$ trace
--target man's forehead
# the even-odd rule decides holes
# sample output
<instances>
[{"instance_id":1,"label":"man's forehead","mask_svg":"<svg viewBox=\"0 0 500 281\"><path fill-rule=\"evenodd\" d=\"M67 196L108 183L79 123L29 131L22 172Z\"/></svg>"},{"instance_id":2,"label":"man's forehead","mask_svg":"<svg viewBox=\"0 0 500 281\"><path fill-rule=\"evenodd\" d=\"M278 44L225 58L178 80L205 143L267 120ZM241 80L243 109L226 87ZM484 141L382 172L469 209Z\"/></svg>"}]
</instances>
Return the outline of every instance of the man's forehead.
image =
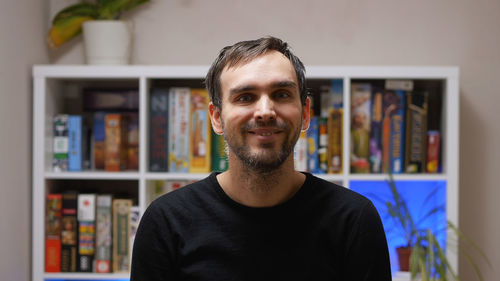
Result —
<instances>
[{"instance_id":1,"label":"man's forehead","mask_svg":"<svg viewBox=\"0 0 500 281\"><path fill-rule=\"evenodd\" d=\"M221 86L227 85L227 82L231 81L231 85L236 82L243 82L246 80L254 80L254 82L262 82L275 79L281 79L279 80L288 79L297 82L298 80L294 67L288 58L281 53L276 51L271 51L246 61L241 61L233 65L228 65L223 68L220 77Z\"/></svg>"},{"instance_id":2,"label":"man's forehead","mask_svg":"<svg viewBox=\"0 0 500 281\"><path fill-rule=\"evenodd\" d=\"M221 74L228 71L233 71L244 66L249 64L264 57L269 56L277 56L282 58L283 60L288 62L293 68L293 66L288 58L282 53L278 51L274 50L269 50L265 52L264 53L253 56L245 57L237 59L232 61L228 61L224 67L221 72Z\"/></svg>"}]
</instances>

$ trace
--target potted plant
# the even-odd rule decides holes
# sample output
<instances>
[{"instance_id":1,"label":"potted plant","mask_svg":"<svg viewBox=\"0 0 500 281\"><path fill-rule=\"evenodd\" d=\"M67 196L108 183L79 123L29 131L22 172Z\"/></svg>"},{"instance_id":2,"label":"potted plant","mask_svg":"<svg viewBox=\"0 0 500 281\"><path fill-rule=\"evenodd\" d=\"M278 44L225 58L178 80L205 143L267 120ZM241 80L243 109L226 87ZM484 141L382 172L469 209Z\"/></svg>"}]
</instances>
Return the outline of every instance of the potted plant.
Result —
<instances>
[{"instance_id":1,"label":"potted plant","mask_svg":"<svg viewBox=\"0 0 500 281\"><path fill-rule=\"evenodd\" d=\"M407 202L400 193L398 189L391 173L389 175L388 186L390 190L390 198L381 198L375 195L370 195L374 200L381 201L386 209L380 212L386 215L393 221L393 228L388 229L385 225L388 234L396 234L404 238L405 244L395 250L402 253L402 256L398 257L401 271L410 271L412 280L418 276L422 280L448 280L448 276L453 280L460 280L456 272L451 266L444 249L442 245L440 245L437 237L441 234L448 232L458 240L470 245L472 249L476 250L487 263L491 267L490 263L484 252L461 232L454 224L449 221L442 229L434 230L428 227L423 226L422 222L434 216L437 216L445 212L444 205L433 207L425 211L423 215L416 220L413 214L411 213ZM472 265L479 280L483 280L482 274L473 258L461 247L457 244L457 250L467 258L468 262ZM427 196L423 204L423 206L437 194L437 188L434 188ZM447 245L453 248L453 245L449 244ZM453 238L448 236L448 239Z\"/></svg>"},{"instance_id":2,"label":"potted plant","mask_svg":"<svg viewBox=\"0 0 500 281\"><path fill-rule=\"evenodd\" d=\"M124 12L128 11L150 0L97 0L90 2L87 1L75 4L63 9L55 15L47 39L48 43L51 48L57 48L74 38L83 32L86 56L88 64L127 64L130 57L132 40L132 30L130 22L119 20Z\"/></svg>"}]
</instances>

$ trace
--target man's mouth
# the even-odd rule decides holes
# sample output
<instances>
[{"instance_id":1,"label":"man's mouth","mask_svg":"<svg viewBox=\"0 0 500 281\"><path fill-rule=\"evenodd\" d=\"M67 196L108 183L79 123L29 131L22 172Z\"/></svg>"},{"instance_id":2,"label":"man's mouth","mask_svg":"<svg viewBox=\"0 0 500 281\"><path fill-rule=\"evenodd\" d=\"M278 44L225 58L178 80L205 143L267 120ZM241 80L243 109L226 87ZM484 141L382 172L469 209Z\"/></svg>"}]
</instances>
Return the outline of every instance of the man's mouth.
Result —
<instances>
[{"instance_id":1,"label":"man's mouth","mask_svg":"<svg viewBox=\"0 0 500 281\"><path fill-rule=\"evenodd\" d=\"M261 136L270 136L278 133L282 131L278 129L253 129L248 131L251 134L255 134Z\"/></svg>"}]
</instances>

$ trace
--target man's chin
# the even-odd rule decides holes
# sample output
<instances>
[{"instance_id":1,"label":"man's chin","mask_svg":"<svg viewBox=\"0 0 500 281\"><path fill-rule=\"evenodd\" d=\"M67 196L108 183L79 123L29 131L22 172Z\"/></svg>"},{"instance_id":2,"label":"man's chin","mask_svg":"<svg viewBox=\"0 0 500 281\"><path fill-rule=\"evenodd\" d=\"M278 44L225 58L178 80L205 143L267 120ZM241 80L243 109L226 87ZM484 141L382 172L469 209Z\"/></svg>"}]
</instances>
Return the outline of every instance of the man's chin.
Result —
<instances>
[{"instance_id":1,"label":"man's chin","mask_svg":"<svg viewBox=\"0 0 500 281\"><path fill-rule=\"evenodd\" d=\"M274 152L264 152L260 151L257 155L255 154L249 156L244 158L246 159L241 159L247 167L253 170L260 172L271 172L280 168L283 164L285 162L286 156L282 154Z\"/></svg>"}]
</instances>

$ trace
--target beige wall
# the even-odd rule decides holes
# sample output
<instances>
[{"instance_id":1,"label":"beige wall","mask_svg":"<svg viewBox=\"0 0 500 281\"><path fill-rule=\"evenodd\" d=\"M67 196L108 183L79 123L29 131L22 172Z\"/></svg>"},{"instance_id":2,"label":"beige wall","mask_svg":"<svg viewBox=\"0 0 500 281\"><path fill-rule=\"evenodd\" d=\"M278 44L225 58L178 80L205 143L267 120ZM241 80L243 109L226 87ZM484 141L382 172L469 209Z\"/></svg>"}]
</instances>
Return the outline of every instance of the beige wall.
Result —
<instances>
[{"instance_id":1,"label":"beige wall","mask_svg":"<svg viewBox=\"0 0 500 281\"><path fill-rule=\"evenodd\" d=\"M30 243L31 221L31 124L32 110L31 65L48 62L47 52L43 44L45 23L43 1L23 0L1 0L0 5L0 189L0 280L30 280L30 255L31 247Z\"/></svg>"},{"instance_id":2,"label":"beige wall","mask_svg":"<svg viewBox=\"0 0 500 281\"><path fill-rule=\"evenodd\" d=\"M306 65L457 65L461 71L460 88L461 96L460 119L460 225L464 232L485 250L495 267L500 267L500 222L495 207L500 196L500 188L495 187L496 160L500 158L500 151L494 147L500 140L500 119L498 114L500 65L500 2L493 0L424 0L420 1L382 0L293 1L241 0L174 0L154 1L128 15L135 21L136 39L133 60L134 64L209 64L221 47L236 41L268 35L278 36L288 41ZM44 8L36 1L2 1L1 8L0 81L2 90L0 132L2 142L0 168L3 190L0 208L1 226L0 255L0 271L13 280L24 280L29 264L30 156L31 105L29 71L29 64L45 62L41 24ZM62 64L83 64L83 50L80 39L49 55L52 63ZM461 259L461 280L474 280L472 268ZM497 280L495 272L481 265L486 280ZM24 46L13 45L21 41Z\"/></svg>"}]
</instances>

